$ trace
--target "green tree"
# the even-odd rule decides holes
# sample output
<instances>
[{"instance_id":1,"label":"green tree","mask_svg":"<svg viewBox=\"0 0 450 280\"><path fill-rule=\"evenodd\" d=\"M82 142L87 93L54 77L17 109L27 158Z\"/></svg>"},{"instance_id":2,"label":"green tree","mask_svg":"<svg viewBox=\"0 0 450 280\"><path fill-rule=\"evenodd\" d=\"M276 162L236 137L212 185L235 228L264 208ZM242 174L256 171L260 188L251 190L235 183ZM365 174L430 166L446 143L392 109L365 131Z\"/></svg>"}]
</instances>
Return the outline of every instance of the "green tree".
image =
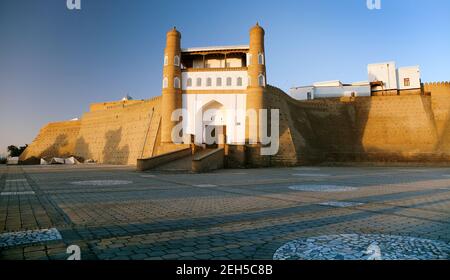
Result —
<instances>
[{"instance_id":1,"label":"green tree","mask_svg":"<svg viewBox=\"0 0 450 280\"><path fill-rule=\"evenodd\" d=\"M11 145L7 147L9 154L9 156L14 157L19 157L28 146L28 144L24 145L26 146L22 146L18 147L14 145Z\"/></svg>"}]
</instances>

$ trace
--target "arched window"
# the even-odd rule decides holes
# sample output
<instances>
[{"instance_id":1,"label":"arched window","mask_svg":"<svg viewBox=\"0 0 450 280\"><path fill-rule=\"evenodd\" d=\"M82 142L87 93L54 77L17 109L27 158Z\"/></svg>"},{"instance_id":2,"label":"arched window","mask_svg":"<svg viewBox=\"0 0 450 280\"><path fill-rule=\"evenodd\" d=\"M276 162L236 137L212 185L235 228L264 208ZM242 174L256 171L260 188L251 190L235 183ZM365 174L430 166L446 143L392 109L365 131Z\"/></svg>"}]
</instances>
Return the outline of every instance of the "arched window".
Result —
<instances>
[{"instance_id":1,"label":"arched window","mask_svg":"<svg viewBox=\"0 0 450 280\"><path fill-rule=\"evenodd\" d=\"M258 84L259 86L263 86L264 88L265 84L265 79L263 74L260 74L258 77Z\"/></svg>"},{"instance_id":2,"label":"arched window","mask_svg":"<svg viewBox=\"0 0 450 280\"><path fill-rule=\"evenodd\" d=\"M226 86L231 86L232 84L232 78L231 77L227 77L226 80Z\"/></svg>"},{"instance_id":3,"label":"arched window","mask_svg":"<svg viewBox=\"0 0 450 280\"><path fill-rule=\"evenodd\" d=\"M222 78L218 77L216 80L216 86L221 87L222 85Z\"/></svg>"},{"instance_id":4,"label":"arched window","mask_svg":"<svg viewBox=\"0 0 450 280\"><path fill-rule=\"evenodd\" d=\"M192 78L188 78L187 81L187 87L191 87L192 85Z\"/></svg>"},{"instance_id":5,"label":"arched window","mask_svg":"<svg viewBox=\"0 0 450 280\"><path fill-rule=\"evenodd\" d=\"M258 58L258 64L259 64L263 65L264 63L264 57L263 53L259 53Z\"/></svg>"},{"instance_id":6,"label":"arched window","mask_svg":"<svg viewBox=\"0 0 450 280\"><path fill-rule=\"evenodd\" d=\"M175 77L174 80L174 88L179 89L181 86L180 79L179 77Z\"/></svg>"},{"instance_id":7,"label":"arched window","mask_svg":"<svg viewBox=\"0 0 450 280\"><path fill-rule=\"evenodd\" d=\"M196 81L196 85L197 87L201 87L202 85L202 79L201 78L197 78Z\"/></svg>"},{"instance_id":8,"label":"arched window","mask_svg":"<svg viewBox=\"0 0 450 280\"><path fill-rule=\"evenodd\" d=\"M174 65L176 66L180 66L180 59L178 55L177 54L174 58Z\"/></svg>"},{"instance_id":9,"label":"arched window","mask_svg":"<svg viewBox=\"0 0 450 280\"><path fill-rule=\"evenodd\" d=\"M212 79L208 77L206 81L206 85L207 87L211 87L212 85Z\"/></svg>"},{"instance_id":10,"label":"arched window","mask_svg":"<svg viewBox=\"0 0 450 280\"><path fill-rule=\"evenodd\" d=\"M237 80L237 86L242 86L242 77L238 77Z\"/></svg>"},{"instance_id":11,"label":"arched window","mask_svg":"<svg viewBox=\"0 0 450 280\"><path fill-rule=\"evenodd\" d=\"M166 56L168 55L164 56L164 66L167 66L168 64L168 56Z\"/></svg>"},{"instance_id":12,"label":"arched window","mask_svg":"<svg viewBox=\"0 0 450 280\"><path fill-rule=\"evenodd\" d=\"M166 76L163 80L163 88L167 88L168 86L168 79Z\"/></svg>"}]
</instances>

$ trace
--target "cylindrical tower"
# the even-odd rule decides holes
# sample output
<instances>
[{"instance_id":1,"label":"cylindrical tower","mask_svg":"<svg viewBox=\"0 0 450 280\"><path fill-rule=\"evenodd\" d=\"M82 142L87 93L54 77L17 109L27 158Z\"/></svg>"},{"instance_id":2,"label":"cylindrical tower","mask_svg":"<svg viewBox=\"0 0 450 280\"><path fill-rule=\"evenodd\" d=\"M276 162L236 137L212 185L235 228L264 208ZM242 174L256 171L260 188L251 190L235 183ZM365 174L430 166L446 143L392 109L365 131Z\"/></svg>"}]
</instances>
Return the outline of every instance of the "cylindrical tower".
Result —
<instances>
[{"instance_id":1,"label":"cylindrical tower","mask_svg":"<svg viewBox=\"0 0 450 280\"><path fill-rule=\"evenodd\" d=\"M247 90L247 109L254 109L259 115L259 109L265 109L264 98L264 91L266 84L266 70L265 63L264 40L265 33L263 28L259 27L258 23L250 29L249 59L248 72L248 80L249 82ZM246 128L250 129L254 126L258 127L258 123L253 124L248 124ZM247 131L247 138L248 136L248 130Z\"/></svg>"},{"instance_id":2,"label":"cylindrical tower","mask_svg":"<svg viewBox=\"0 0 450 280\"><path fill-rule=\"evenodd\" d=\"M172 130L176 123L171 120L172 111L181 108L182 104L181 87L181 34L174 28L167 33L166 38L166 46L164 54L163 82L162 97L162 104L161 113L162 117L161 124L161 143L172 143Z\"/></svg>"}]
</instances>

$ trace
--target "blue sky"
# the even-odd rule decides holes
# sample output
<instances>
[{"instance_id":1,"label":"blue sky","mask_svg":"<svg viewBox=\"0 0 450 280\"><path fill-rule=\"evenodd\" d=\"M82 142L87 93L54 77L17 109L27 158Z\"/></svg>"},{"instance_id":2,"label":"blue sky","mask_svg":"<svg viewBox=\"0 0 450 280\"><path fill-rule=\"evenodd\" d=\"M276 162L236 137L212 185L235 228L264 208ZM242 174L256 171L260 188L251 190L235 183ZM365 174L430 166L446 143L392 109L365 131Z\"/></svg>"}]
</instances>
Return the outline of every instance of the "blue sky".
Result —
<instances>
[{"instance_id":1,"label":"blue sky","mask_svg":"<svg viewBox=\"0 0 450 280\"><path fill-rule=\"evenodd\" d=\"M119 99L128 93L136 99L144 99L159 95L161 91L162 60L166 31L175 25L181 31L183 47L217 45L248 44L248 29L258 21L266 30L266 58L268 82L286 91L292 86L303 85L318 81L339 79L346 82L367 80L367 63L395 60L398 66L421 65L422 81L435 81L450 80L450 37L448 30L450 23L450 0L382 0L382 10L368 10L365 0L244 1L210 1L82 0L82 11L71 11L66 8L66 0L0 0L0 154L9 143L18 145L31 142L42 126L49 122L71 119L87 111L89 103Z\"/></svg>"}]
</instances>

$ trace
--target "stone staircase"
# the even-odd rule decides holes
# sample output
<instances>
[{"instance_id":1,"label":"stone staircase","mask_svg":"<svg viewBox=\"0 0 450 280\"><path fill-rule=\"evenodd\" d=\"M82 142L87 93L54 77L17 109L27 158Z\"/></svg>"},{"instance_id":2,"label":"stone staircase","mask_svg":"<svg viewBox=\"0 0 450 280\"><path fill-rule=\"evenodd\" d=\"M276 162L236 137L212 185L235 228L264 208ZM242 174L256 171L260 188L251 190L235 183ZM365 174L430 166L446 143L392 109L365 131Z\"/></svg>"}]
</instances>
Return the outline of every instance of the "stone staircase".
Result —
<instances>
[{"instance_id":1,"label":"stone staircase","mask_svg":"<svg viewBox=\"0 0 450 280\"><path fill-rule=\"evenodd\" d=\"M200 157L210 152L215 149L206 148L202 148L197 150L196 151L192 156L192 154L187 156L170 162L165 164L163 164L153 169L153 170L167 172L191 172L192 170L192 160L196 157Z\"/></svg>"}]
</instances>

